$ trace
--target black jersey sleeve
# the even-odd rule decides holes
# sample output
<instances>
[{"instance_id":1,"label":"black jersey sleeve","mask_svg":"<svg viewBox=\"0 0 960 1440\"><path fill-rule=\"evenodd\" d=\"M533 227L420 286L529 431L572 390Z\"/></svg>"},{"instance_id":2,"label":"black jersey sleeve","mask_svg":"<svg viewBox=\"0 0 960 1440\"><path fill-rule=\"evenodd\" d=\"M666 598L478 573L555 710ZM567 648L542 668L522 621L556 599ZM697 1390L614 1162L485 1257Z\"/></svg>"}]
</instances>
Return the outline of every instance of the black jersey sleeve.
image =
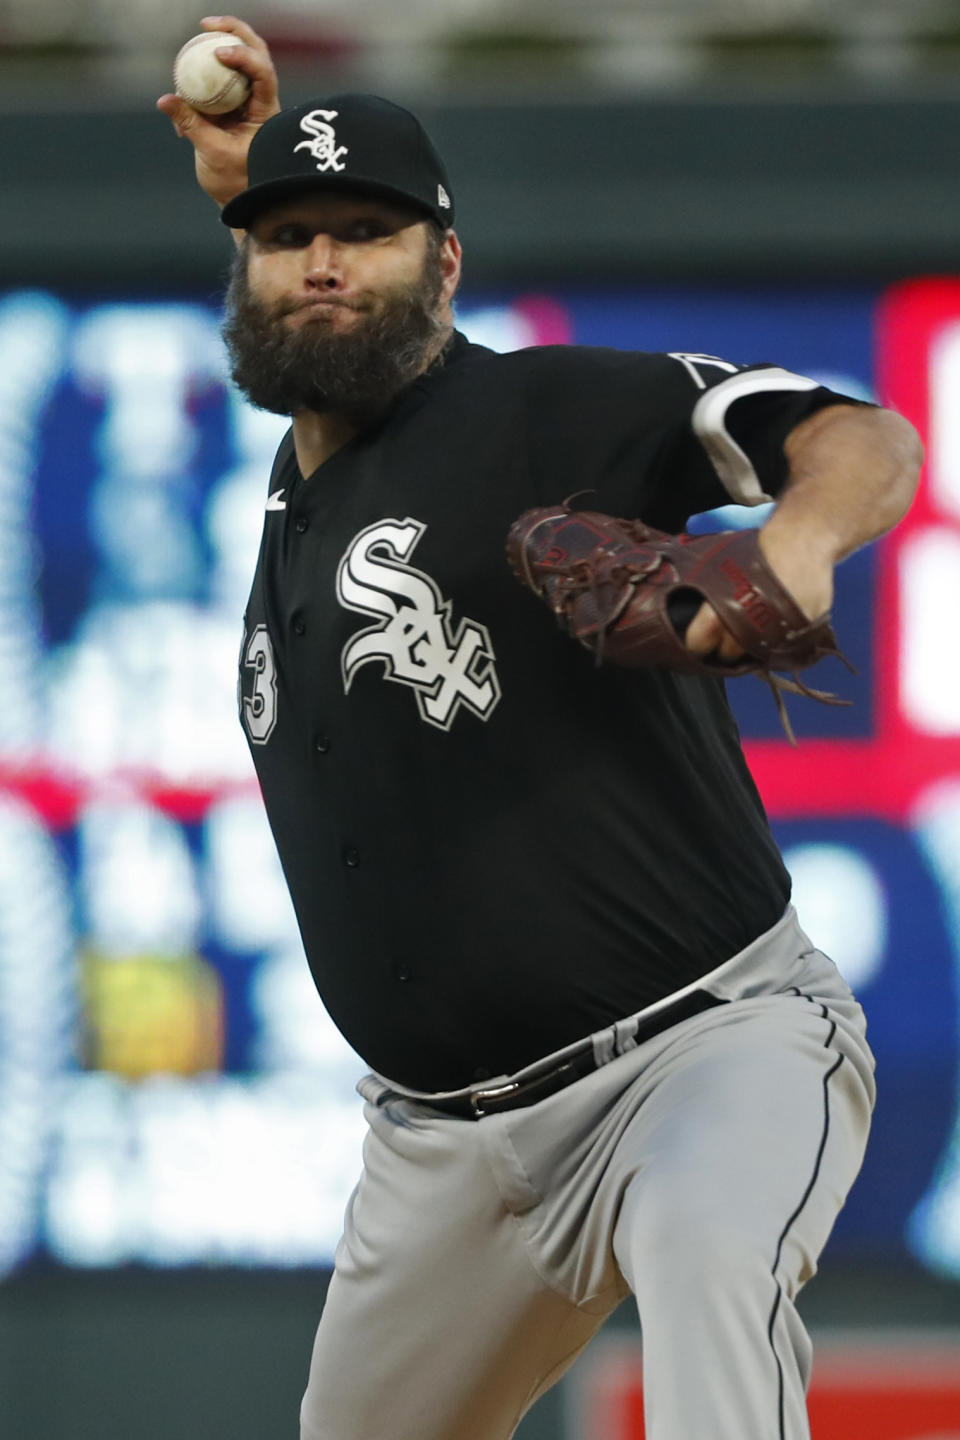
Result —
<instances>
[{"instance_id":1,"label":"black jersey sleeve","mask_svg":"<svg viewBox=\"0 0 960 1440\"><path fill-rule=\"evenodd\" d=\"M753 505L777 498L787 477L784 440L799 421L829 404L862 402L824 388L817 381L772 364L742 366L718 357L687 353L654 354L570 348L567 360L557 358L534 382L535 447L544 503L551 503L579 490L590 490L589 504L608 513L635 515L663 529L681 530L690 515L728 503Z\"/></svg>"},{"instance_id":2,"label":"black jersey sleeve","mask_svg":"<svg viewBox=\"0 0 960 1440\"><path fill-rule=\"evenodd\" d=\"M686 365L699 389L691 409L689 425L681 427L671 459L683 473L702 471L704 460L722 488L722 496L710 503L760 504L778 498L788 477L784 443L797 424L820 409L836 404L860 405L866 402L837 393L807 377L769 363L740 367L710 357L676 354L667 357Z\"/></svg>"}]
</instances>

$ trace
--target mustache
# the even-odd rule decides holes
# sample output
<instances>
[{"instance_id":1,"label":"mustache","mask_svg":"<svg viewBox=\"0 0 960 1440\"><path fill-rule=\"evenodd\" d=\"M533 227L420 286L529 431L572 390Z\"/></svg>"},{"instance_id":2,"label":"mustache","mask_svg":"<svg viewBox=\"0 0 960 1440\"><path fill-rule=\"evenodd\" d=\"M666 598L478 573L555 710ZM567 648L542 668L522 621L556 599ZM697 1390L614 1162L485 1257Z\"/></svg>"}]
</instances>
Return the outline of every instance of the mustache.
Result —
<instances>
[{"instance_id":1,"label":"mustache","mask_svg":"<svg viewBox=\"0 0 960 1440\"><path fill-rule=\"evenodd\" d=\"M361 314L371 307L362 302L345 300L335 296L319 296L295 301L279 302L273 312L274 318L281 318L304 310L333 307L349 309Z\"/></svg>"}]
</instances>

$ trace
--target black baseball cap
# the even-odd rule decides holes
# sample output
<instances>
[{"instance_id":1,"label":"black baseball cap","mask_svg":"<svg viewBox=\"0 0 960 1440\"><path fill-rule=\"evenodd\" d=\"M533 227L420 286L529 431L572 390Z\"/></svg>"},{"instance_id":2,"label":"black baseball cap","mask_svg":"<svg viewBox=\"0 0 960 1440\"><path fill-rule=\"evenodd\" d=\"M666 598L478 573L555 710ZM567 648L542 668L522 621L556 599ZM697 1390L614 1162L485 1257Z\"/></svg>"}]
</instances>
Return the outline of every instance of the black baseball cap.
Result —
<instances>
[{"instance_id":1,"label":"black baseball cap","mask_svg":"<svg viewBox=\"0 0 960 1440\"><path fill-rule=\"evenodd\" d=\"M222 222L233 228L247 228L261 211L306 190L356 191L410 204L445 228L453 226L454 210L452 189L443 163L417 117L400 106L372 94L341 93L309 101L279 113L264 123L251 141L248 158L248 188L228 202L221 212Z\"/></svg>"}]
</instances>

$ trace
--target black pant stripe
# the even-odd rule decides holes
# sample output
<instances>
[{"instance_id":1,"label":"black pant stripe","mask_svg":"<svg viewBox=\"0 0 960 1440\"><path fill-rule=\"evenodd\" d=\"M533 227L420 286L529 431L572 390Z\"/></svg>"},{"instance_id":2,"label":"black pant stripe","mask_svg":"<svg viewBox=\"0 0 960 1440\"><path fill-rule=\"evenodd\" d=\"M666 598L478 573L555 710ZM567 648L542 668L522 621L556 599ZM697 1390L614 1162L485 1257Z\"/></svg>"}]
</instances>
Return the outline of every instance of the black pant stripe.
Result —
<instances>
[{"instance_id":1,"label":"black pant stripe","mask_svg":"<svg viewBox=\"0 0 960 1440\"><path fill-rule=\"evenodd\" d=\"M818 1177L830 1127L829 1082L842 1063L845 1056L840 1054L823 1078L824 1121L821 1136L811 1175L800 1200L788 1219L778 1239L775 1256L771 1272L774 1283L775 1295L768 1324L768 1340L777 1370L778 1396L778 1440L786 1440L785 1429L785 1398L783 1368L774 1343L774 1329L782 1298L782 1289L777 1274L784 1242L791 1228L798 1218L808 1201ZM787 992L805 999L819 1009L824 1019L828 1019L828 1009L820 1002L794 988ZM830 1050L836 1031L836 1021L831 1021L823 1048Z\"/></svg>"}]
</instances>

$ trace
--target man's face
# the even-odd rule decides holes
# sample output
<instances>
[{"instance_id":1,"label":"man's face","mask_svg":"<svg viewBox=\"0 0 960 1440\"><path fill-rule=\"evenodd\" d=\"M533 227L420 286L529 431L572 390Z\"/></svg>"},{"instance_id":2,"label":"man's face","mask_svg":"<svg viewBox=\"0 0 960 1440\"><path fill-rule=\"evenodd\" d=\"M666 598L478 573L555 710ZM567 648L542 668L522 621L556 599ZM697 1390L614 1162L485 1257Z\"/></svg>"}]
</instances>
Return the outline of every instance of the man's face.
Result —
<instances>
[{"instance_id":1,"label":"man's face","mask_svg":"<svg viewBox=\"0 0 960 1440\"><path fill-rule=\"evenodd\" d=\"M362 195L303 195L259 215L236 259L228 293L224 332L233 363L234 378L255 404L283 414L335 412L362 426L384 411L396 394L430 363L448 334L451 322L449 304L459 276L459 247L453 234L446 235L408 209Z\"/></svg>"}]
</instances>

